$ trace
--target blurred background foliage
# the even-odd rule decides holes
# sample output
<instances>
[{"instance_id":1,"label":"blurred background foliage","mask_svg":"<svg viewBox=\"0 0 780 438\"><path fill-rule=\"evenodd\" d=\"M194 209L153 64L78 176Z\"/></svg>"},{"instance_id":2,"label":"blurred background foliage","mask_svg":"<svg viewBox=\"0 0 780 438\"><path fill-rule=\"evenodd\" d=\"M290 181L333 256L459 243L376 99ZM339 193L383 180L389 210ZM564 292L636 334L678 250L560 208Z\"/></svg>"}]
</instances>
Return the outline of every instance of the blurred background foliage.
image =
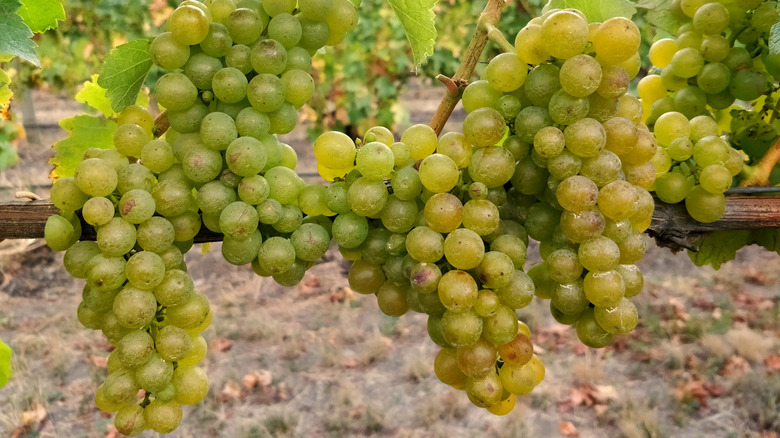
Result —
<instances>
[{"instance_id":1,"label":"blurred background foliage","mask_svg":"<svg viewBox=\"0 0 780 438\"><path fill-rule=\"evenodd\" d=\"M379 125L391 127L408 118L407 112L397 101L411 81L420 81L428 86L445 88L434 80L436 74L453 75L476 24L476 19L484 6L482 1L441 0L436 6L438 39L434 55L418 68L414 68L408 43L400 23L385 0L363 0L360 9L360 24L340 46L326 50L316 58L313 75L318 83L318 94L300 116L309 121L311 136L328 129L340 130L356 137L370 126ZM41 89L71 97L95 73L99 72L101 63L112 47L140 38L147 38L158 33L178 0L65 0L67 19L58 28L37 36L42 69L20 62L12 65L13 81L18 101L30 95L24 89ZM545 0L514 0L503 12L501 27L511 42L516 32L541 8ZM483 59L489 59L498 52L489 44ZM154 72L149 79L149 84L155 77Z\"/></svg>"}]
</instances>

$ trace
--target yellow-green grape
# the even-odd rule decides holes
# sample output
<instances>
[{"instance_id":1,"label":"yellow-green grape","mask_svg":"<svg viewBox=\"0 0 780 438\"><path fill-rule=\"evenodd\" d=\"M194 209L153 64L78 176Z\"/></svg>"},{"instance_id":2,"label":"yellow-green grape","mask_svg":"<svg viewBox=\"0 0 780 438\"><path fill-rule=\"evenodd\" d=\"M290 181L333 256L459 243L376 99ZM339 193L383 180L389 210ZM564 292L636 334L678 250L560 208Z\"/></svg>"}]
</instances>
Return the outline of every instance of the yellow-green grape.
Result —
<instances>
[{"instance_id":1,"label":"yellow-green grape","mask_svg":"<svg viewBox=\"0 0 780 438\"><path fill-rule=\"evenodd\" d=\"M472 153L472 147L463 134L456 132L450 132L443 135L438 141L436 152L450 157L456 164L459 169L467 168L471 161Z\"/></svg>"},{"instance_id":2,"label":"yellow-green grape","mask_svg":"<svg viewBox=\"0 0 780 438\"><path fill-rule=\"evenodd\" d=\"M480 236L472 230L465 228L459 228L448 234L444 242L444 255L449 263L458 269L466 270L476 268L483 259L485 251L484 244Z\"/></svg>"},{"instance_id":3,"label":"yellow-green grape","mask_svg":"<svg viewBox=\"0 0 780 438\"><path fill-rule=\"evenodd\" d=\"M393 133L387 128L382 126L376 126L368 129L364 135L364 143L368 143L376 141L384 144L387 146L391 146L395 141Z\"/></svg>"},{"instance_id":4,"label":"yellow-green grape","mask_svg":"<svg viewBox=\"0 0 780 438\"><path fill-rule=\"evenodd\" d=\"M146 425L144 415L144 408L136 404L127 405L119 410L116 415L114 422L117 431L126 436L134 436L139 434L144 430Z\"/></svg>"},{"instance_id":5,"label":"yellow-green grape","mask_svg":"<svg viewBox=\"0 0 780 438\"><path fill-rule=\"evenodd\" d=\"M493 58L489 63L484 74L486 79L494 89L504 92L511 92L521 87L525 81L527 74L528 68L527 64L523 62L517 54L513 53L502 53Z\"/></svg>"},{"instance_id":6,"label":"yellow-green grape","mask_svg":"<svg viewBox=\"0 0 780 438\"><path fill-rule=\"evenodd\" d=\"M418 124L410 127L403 133L400 141L409 147L411 159L420 160L434 153L438 144L438 139L435 132L429 125Z\"/></svg>"},{"instance_id":7,"label":"yellow-green grape","mask_svg":"<svg viewBox=\"0 0 780 438\"><path fill-rule=\"evenodd\" d=\"M454 160L446 155L438 153L427 156L423 159L419 167L419 177L424 187L434 193L441 193L448 192L454 188L458 181L460 174L458 167Z\"/></svg>"},{"instance_id":8,"label":"yellow-green grape","mask_svg":"<svg viewBox=\"0 0 780 438\"><path fill-rule=\"evenodd\" d=\"M540 25L534 24L529 24L519 31L515 40L515 47L518 57L527 64L534 65L540 64L547 60L550 56L546 49L546 43L542 33L542 29Z\"/></svg>"},{"instance_id":9,"label":"yellow-green grape","mask_svg":"<svg viewBox=\"0 0 780 438\"><path fill-rule=\"evenodd\" d=\"M589 41L589 33L587 21L577 14L567 10L563 10L554 13L547 17L541 27L541 38L548 53L554 57L561 59L567 59L579 54L584 51Z\"/></svg>"},{"instance_id":10,"label":"yellow-green grape","mask_svg":"<svg viewBox=\"0 0 780 438\"><path fill-rule=\"evenodd\" d=\"M670 38L665 38L657 41L652 44L649 50L649 58L653 65L661 69L664 68L670 64L674 55L679 49L677 41Z\"/></svg>"},{"instance_id":11,"label":"yellow-green grape","mask_svg":"<svg viewBox=\"0 0 780 438\"><path fill-rule=\"evenodd\" d=\"M688 194L685 199L686 209L693 219L699 222L706 223L714 222L722 217L725 211L726 201L725 196L721 193L709 193L701 186L695 186Z\"/></svg>"},{"instance_id":12,"label":"yellow-green grape","mask_svg":"<svg viewBox=\"0 0 780 438\"><path fill-rule=\"evenodd\" d=\"M442 348L437 354L434 360L434 372L439 380L448 385L458 388L464 388L468 378L459 367L457 359L457 353L455 348Z\"/></svg>"},{"instance_id":13,"label":"yellow-green grape","mask_svg":"<svg viewBox=\"0 0 780 438\"><path fill-rule=\"evenodd\" d=\"M144 409L145 426L153 430L158 433L165 434L173 432L180 424L182 417L182 409L179 403L172 401L165 402L158 400L152 400Z\"/></svg>"},{"instance_id":14,"label":"yellow-green grape","mask_svg":"<svg viewBox=\"0 0 780 438\"><path fill-rule=\"evenodd\" d=\"M599 326L607 332L616 335L628 334L636 327L638 320L638 313L634 304L626 298L623 298L618 305L612 308L605 308L596 306L593 310L595 319Z\"/></svg>"},{"instance_id":15,"label":"yellow-green grape","mask_svg":"<svg viewBox=\"0 0 780 438\"><path fill-rule=\"evenodd\" d=\"M351 168L354 164L356 154L356 150L354 141L346 135L340 132L331 131L321 134L314 143L314 153L318 163L329 169L344 169ZM334 171L334 174L338 172Z\"/></svg>"},{"instance_id":16,"label":"yellow-green grape","mask_svg":"<svg viewBox=\"0 0 780 438\"><path fill-rule=\"evenodd\" d=\"M661 76L652 74L654 75L648 75L641 79L637 85L637 92L640 98L645 102L652 103L668 95L668 92L662 81Z\"/></svg>"},{"instance_id":17,"label":"yellow-green grape","mask_svg":"<svg viewBox=\"0 0 780 438\"><path fill-rule=\"evenodd\" d=\"M595 32L593 39L594 48L598 58L609 64L618 64L629 59L637 53L641 40L641 36L638 27L629 19L622 17L614 17L603 22Z\"/></svg>"},{"instance_id":18,"label":"yellow-green grape","mask_svg":"<svg viewBox=\"0 0 780 438\"><path fill-rule=\"evenodd\" d=\"M469 309L475 304L478 294L478 290L477 285L474 279L469 273L459 270L453 270L444 274L438 284L438 295L443 305L449 310L455 312L462 312Z\"/></svg>"},{"instance_id":19,"label":"yellow-green grape","mask_svg":"<svg viewBox=\"0 0 780 438\"><path fill-rule=\"evenodd\" d=\"M207 375L201 368L194 366L180 366L174 372L172 382L176 390L175 401L181 404L197 404L205 398L208 392L209 387L209 383Z\"/></svg>"},{"instance_id":20,"label":"yellow-green grape","mask_svg":"<svg viewBox=\"0 0 780 438\"><path fill-rule=\"evenodd\" d=\"M654 133L660 145L667 146L674 140L681 137L688 138L691 130L689 121L684 115L678 112L669 112L660 116L656 122L654 128Z\"/></svg>"}]
</instances>

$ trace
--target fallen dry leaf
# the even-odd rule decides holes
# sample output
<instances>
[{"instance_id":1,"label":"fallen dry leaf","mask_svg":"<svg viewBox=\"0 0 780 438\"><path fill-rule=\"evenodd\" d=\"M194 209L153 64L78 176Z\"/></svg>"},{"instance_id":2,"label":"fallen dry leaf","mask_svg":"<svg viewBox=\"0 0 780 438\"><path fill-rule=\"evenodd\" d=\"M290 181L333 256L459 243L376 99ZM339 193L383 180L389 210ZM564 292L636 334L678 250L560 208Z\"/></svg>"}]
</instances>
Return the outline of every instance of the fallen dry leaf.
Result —
<instances>
[{"instance_id":1,"label":"fallen dry leaf","mask_svg":"<svg viewBox=\"0 0 780 438\"><path fill-rule=\"evenodd\" d=\"M225 385L221 391L219 395L220 400L225 401L237 399L241 398L242 392L240 385L236 382L232 381L228 381Z\"/></svg>"},{"instance_id":2,"label":"fallen dry leaf","mask_svg":"<svg viewBox=\"0 0 780 438\"><path fill-rule=\"evenodd\" d=\"M243 383L246 388L252 389L258 386L263 387L269 386L272 382L272 375L271 371L267 370L255 370L250 373L246 374L243 378Z\"/></svg>"},{"instance_id":3,"label":"fallen dry leaf","mask_svg":"<svg viewBox=\"0 0 780 438\"><path fill-rule=\"evenodd\" d=\"M224 338L219 338L211 342L211 349L221 352L225 352L231 349L234 344L234 341Z\"/></svg>"},{"instance_id":4,"label":"fallen dry leaf","mask_svg":"<svg viewBox=\"0 0 780 438\"><path fill-rule=\"evenodd\" d=\"M739 356L733 355L726 360L723 366L719 372L720 375L732 378L736 378L750 372L751 368L747 360Z\"/></svg>"},{"instance_id":5,"label":"fallen dry leaf","mask_svg":"<svg viewBox=\"0 0 780 438\"><path fill-rule=\"evenodd\" d=\"M764 363L770 373L774 373L775 372L780 371L780 355L772 355L764 358Z\"/></svg>"},{"instance_id":6,"label":"fallen dry leaf","mask_svg":"<svg viewBox=\"0 0 780 438\"><path fill-rule=\"evenodd\" d=\"M38 402L34 402L30 410L24 411L22 414L22 425L27 426L37 424L43 422L47 415L45 408Z\"/></svg>"},{"instance_id":7,"label":"fallen dry leaf","mask_svg":"<svg viewBox=\"0 0 780 438\"><path fill-rule=\"evenodd\" d=\"M559 422L559 432L563 435L569 437L578 437L579 433L578 431L572 422L564 421Z\"/></svg>"}]
</instances>

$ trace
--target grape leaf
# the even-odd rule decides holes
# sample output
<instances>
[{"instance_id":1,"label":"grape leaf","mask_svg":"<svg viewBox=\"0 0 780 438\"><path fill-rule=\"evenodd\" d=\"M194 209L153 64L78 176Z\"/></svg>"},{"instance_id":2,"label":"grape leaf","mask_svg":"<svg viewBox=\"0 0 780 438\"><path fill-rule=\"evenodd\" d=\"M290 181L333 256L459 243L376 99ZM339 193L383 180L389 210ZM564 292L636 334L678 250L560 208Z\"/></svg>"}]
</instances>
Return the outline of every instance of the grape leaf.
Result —
<instances>
[{"instance_id":1,"label":"grape leaf","mask_svg":"<svg viewBox=\"0 0 780 438\"><path fill-rule=\"evenodd\" d=\"M645 17L648 22L665 31L672 34L676 34L678 28L687 21L671 12L673 0L641 0L637 3L637 7L647 9Z\"/></svg>"},{"instance_id":2,"label":"grape leaf","mask_svg":"<svg viewBox=\"0 0 780 438\"><path fill-rule=\"evenodd\" d=\"M139 92L152 66L150 51L151 40L146 39L133 41L114 48L105 59L98 81L99 85L107 90L106 95L110 99L113 110L119 112L126 107L135 103Z\"/></svg>"},{"instance_id":3,"label":"grape leaf","mask_svg":"<svg viewBox=\"0 0 780 438\"><path fill-rule=\"evenodd\" d=\"M48 161L55 166L49 175L52 180L74 175L76 167L82 159L85 151L90 148L99 148L104 149L113 148L113 137L117 126L116 122L89 115L81 115L61 120L58 124L69 133L68 137L54 144L53 148L56 154Z\"/></svg>"},{"instance_id":4,"label":"grape leaf","mask_svg":"<svg viewBox=\"0 0 780 438\"><path fill-rule=\"evenodd\" d=\"M13 93L10 87L10 78L4 70L0 69L0 109L5 108L10 102L13 96Z\"/></svg>"},{"instance_id":5,"label":"grape leaf","mask_svg":"<svg viewBox=\"0 0 780 438\"><path fill-rule=\"evenodd\" d=\"M12 375L12 366L11 364L12 352L11 348L0 340L0 387L3 387L8 382Z\"/></svg>"},{"instance_id":6,"label":"grape leaf","mask_svg":"<svg viewBox=\"0 0 780 438\"><path fill-rule=\"evenodd\" d=\"M780 230L776 229L763 229L759 230L754 230L755 243L761 246L770 251L780 253Z\"/></svg>"},{"instance_id":7,"label":"grape leaf","mask_svg":"<svg viewBox=\"0 0 780 438\"><path fill-rule=\"evenodd\" d=\"M583 12L590 22L601 22L614 17L620 17L631 18L636 12L636 8L633 2L626 0L551 0L545 5L544 10L555 9L575 8Z\"/></svg>"},{"instance_id":8,"label":"grape leaf","mask_svg":"<svg viewBox=\"0 0 780 438\"><path fill-rule=\"evenodd\" d=\"M40 60L35 50L36 45L31 39L33 36L33 32L24 22L21 16L16 13L21 5L19 0L0 0L0 36L0 53L17 56L22 59L31 63L37 67L40 67Z\"/></svg>"},{"instance_id":9,"label":"grape leaf","mask_svg":"<svg viewBox=\"0 0 780 438\"><path fill-rule=\"evenodd\" d=\"M780 22L773 24L770 30L769 37L769 48L770 54L774 55L780 53Z\"/></svg>"},{"instance_id":10,"label":"grape leaf","mask_svg":"<svg viewBox=\"0 0 780 438\"><path fill-rule=\"evenodd\" d=\"M22 4L18 12L25 24L27 24L34 33L41 33L49 29L57 28L57 20L65 20L65 11L61 0L21 0Z\"/></svg>"},{"instance_id":11,"label":"grape leaf","mask_svg":"<svg viewBox=\"0 0 780 438\"><path fill-rule=\"evenodd\" d=\"M88 81L84 82L84 88L76 94L75 99L80 102L84 103L97 110L107 117L114 117L117 113L112 109L110 100L107 98L105 89L98 85L98 75L92 75L92 81Z\"/></svg>"},{"instance_id":12,"label":"grape leaf","mask_svg":"<svg viewBox=\"0 0 780 438\"><path fill-rule=\"evenodd\" d=\"M388 0L388 2L394 10L400 21L405 31L413 53L415 66L420 66L434 51L434 46L437 36L437 31L435 25L435 14L432 10L438 0Z\"/></svg>"},{"instance_id":13,"label":"grape leaf","mask_svg":"<svg viewBox=\"0 0 780 438\"><path fill-rule=\"evenodd\" d=\"M754 239L750 230L730 230L726 231L716 231L704 237L697 242L699 247L699 252L688 251L689 256L694 263L699 266L710 265L715 269L719 269L722 264L735 258L737 250L745 246L753 243Z\"/></svg>"}]
</instances>

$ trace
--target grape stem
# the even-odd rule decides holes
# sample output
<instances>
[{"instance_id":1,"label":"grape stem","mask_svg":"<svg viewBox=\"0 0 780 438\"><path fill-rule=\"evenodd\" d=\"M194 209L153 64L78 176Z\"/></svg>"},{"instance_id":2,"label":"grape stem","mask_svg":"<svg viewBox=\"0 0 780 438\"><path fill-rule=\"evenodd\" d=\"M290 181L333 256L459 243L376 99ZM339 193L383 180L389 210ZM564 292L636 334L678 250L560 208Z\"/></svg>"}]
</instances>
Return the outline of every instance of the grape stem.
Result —
<instances>
[{"instance_id":1,"label":"grape stem","mask_svg":"<svg viewBox=\"0 0 780 438\"><path fill-rule=\"evenodd\" d=\"M489 0L479 18L477 26L468 47L464 53L460 67L451 80L458 86L458 92L454 94L448 91L444 96L430 124L431 127L439 136L461 97L461 92L468 82L488 40L488 33L487 24L494 26L498 23L502 9L506 3L506 0Z\"/></svg>"},{"instance_id":2,"label":"grape stem","mask_svg":"<svg viewBox=\"0 0 780 438\"><path fill-rule=\"evenodd\" d=\"M769 177L773 168L780 160L780 138L779 136L763 157L755 167L752 175L741 182L740 187L765 186L769 184Z\"/></svg>"},{"instance_id":3,"label":"grape stem","mask_svg":"<svg viewBox=\"0 0 780 438\"><path fill-rule=\"evenodd\" d=\"M442 74L436 75L436 79L446 85L449 95L455 97L461 92L457 84L450 78Z\"/></svg>"},{"instance_id":4,"label":"grape stem","mask_svg":"<svg viewBox=\"0 0 780 438\"><path fill-rule=\"evenodd\" d=\"M487 30L488 32L488 39L495 44L505 53L515 53L515 47L509 42L501 31L501 30L492 24L487 22L482 22Z\"/></svg>"},{"instance_id":5,"label":"grape stem","mask_svg":"<svg viewBox=\"0 0 780 438\"><path fill-rule=\"evenodd\" d=\"M167 110L159 114L155 120L153 130L153 134L155 138L159 138L166 133L170 126L168 115L168 111Z\"/></svg>"}]
</instances>

